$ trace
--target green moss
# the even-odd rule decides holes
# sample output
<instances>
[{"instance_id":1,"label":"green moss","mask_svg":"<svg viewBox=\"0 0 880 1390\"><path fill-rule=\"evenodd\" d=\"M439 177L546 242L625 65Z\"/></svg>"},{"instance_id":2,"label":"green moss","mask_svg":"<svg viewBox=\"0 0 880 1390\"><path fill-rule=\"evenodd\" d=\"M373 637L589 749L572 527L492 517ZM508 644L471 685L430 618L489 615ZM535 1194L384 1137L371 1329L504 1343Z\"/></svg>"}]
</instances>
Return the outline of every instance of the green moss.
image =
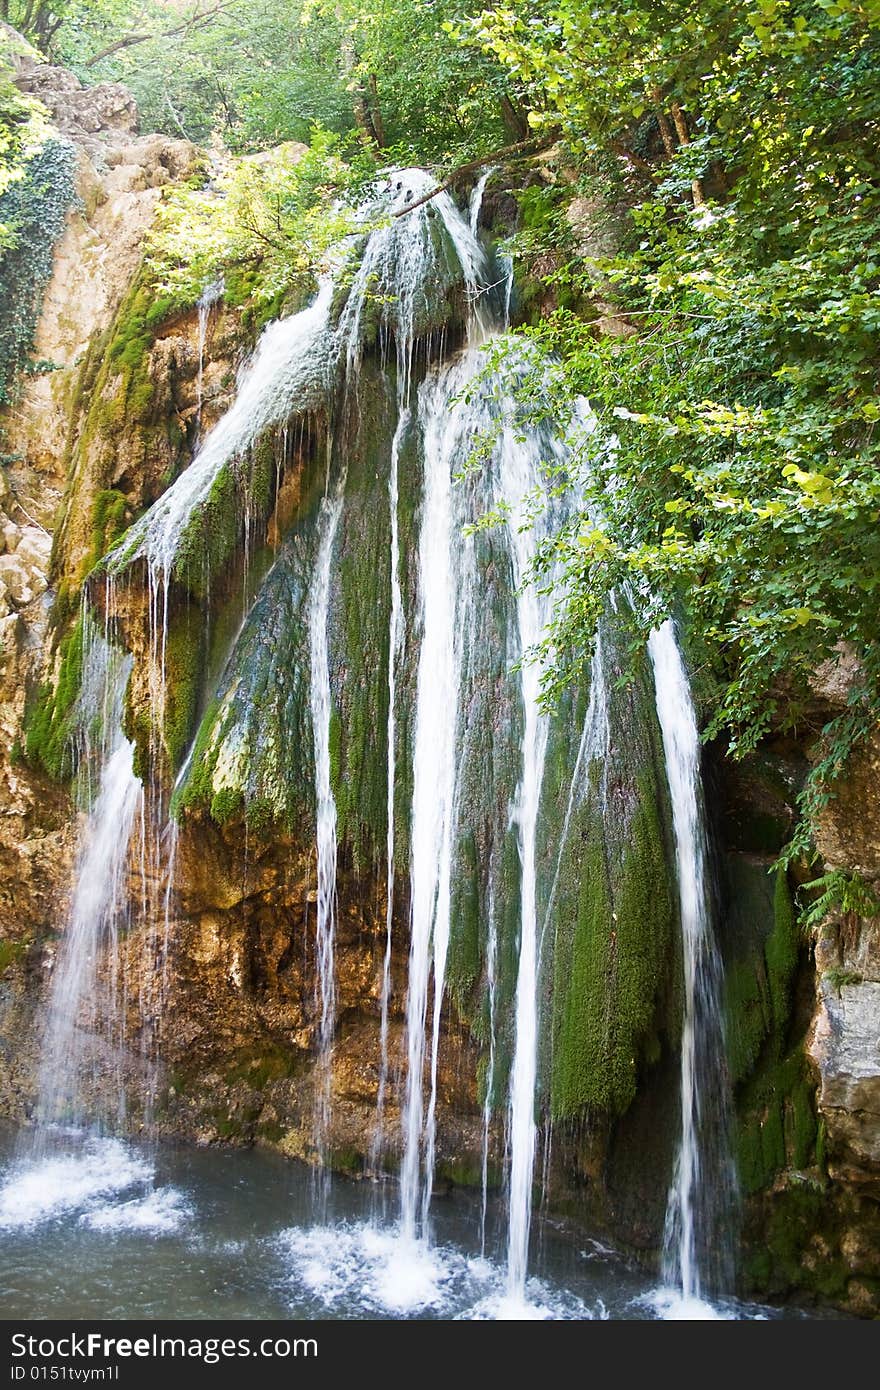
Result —
<instances>
[{"instance_id":1,"label":"green moss","mask_svg":"<svg viewBox=\"0 0 880 1390\"><path fill-rule=\"evenodd\" d=\"M816 1118L814 1090L802 1048L798 1046L779 1062L765 1053L759 1066L737 1097L737 1158L740 1183L743 1193L748 1195L769 1187L782 1171L821 1167L818 1149L819 1131Z\"/></svg>"},{"instance_id":2,"label":"green moss","mask_svg":"<svg viewBox=\"0 0 880 1390\"><path fill-rule=\"evenodd\" d=\"M165 693L164 726L161 732L172 771L178 771L191 741L199 701L203 660L204 625L199 612L189 605L175 613L170 621L165 646Z\"/></svg>"},{"instance_id":3,"label":"green moss","mask_svg":"<svg viewBox=\"0 0 880 1390\"><path fill-rule=\"evenodd\" d=\"M732 1081L736 1084L751 1074L760 1055L770 1024L770 1009L769 990L763 965L757 969L754 960L737 960L730 963L725 974L725 1003L727 1022L726 1030L729 1067Z\"/></svg>"},{"instance_id":4,"label":"green moss","mask_svg":"<svg viewBox=\"0 0 880 1390\"><path fill-rule=\"evenodd\" d=\"M223 298L226 305L230 307L241 307L251 298L259 287L259 266L251 264L239 266L229 267L224 271L224 291Z\"/></svg>"},{"instance_id":5,"label":"green moss","mask_svg":"<svg viewBox=\"0 0 880 1390\"><path fill-rule=\"evenodd\" d=\"M92 524L90 548L81 572L82 579L91 572L124 531L130 519L128 499L123 493L115 489L103 489L96 496L93 503L91 520Z\"/></svg>"},{"instance_id":6,"label":"green moss","mask_svg":"<svg viewBox=\"0 0 880 1390\"><path fill-rule=\"evenodd\" d=\"M640 1067L657 1058L672 951L673 916L661 824L649 781L643 778L639 788L639 800L629 822L629 837L619 865L609 864L598 824L578 855L579 883L576 924L569 949L558 939L554 969L554 1038L551 1100L554 1120L569 1118L591 1108L612 1115L623 1114L635 1097Z\"/></svg>"},{"instance_id":7,"label":"green moss","mask_svg":"<svg viewBox=\"0 0 880 1390\"><path fill-rule=\"evenodd\" d=\"M480 977L482 965L481 936L481 899L478 855L476 842L472 832L468 832L463 838L458 854L451 915L452 920L446 970L449 989L461 1009L469 1013L472 1006L472 992Z\"/></svg>"},{"instance_id":8,"label":"green moss","mask_svg":"<svg viewBox=\"0 0 880 1390\"><path fill-rule=\"evenodd\" d=\"M352 1146L345 1146L341 1145L329 1148L326 1160L327 1166L334 1171L344 1173L350 1176L360 1175L364 1168L364 1156L359 1150Z\"/></svg>"},{"instance_id":9,"label":"green moss","mask_svg":"<svg viewBox=\"0 0 880 1390\"><path fill-rule=\"evenodd\" d=\"M238 1116L234 1117L224 1113L215 1111L211 1116L214 1128L219 1138L226 1140L247 1140L250 1136L250 1126L246 1118Z\"/></svg>"},{"instance_id":10,"label":"green moss","mask_svg":"<svg viewBox=\"0 0 880 1390\"><path fill-rule=\"evenodd\" d=\"M331 604L331 676L334 714L331 723L332 753L338 768L334 785L340 842L346 843L356 867L366 869L383 853L387 836L387 752L388 694L387 677L390 610L390 520L384 488L377 494L377 478L384 478L390 439L390 422L385 384L372 376L372 364L360 392L361 405L355 438L341 443L348 453L348 479L338 544L338 589Z\"/></svg>"},{"instance_id":11,"label":"green moss","mask_svg":"<svg viewBox=\"0 0 880 1390\"><path fill-rule=\"evenodd\" d=\"M736 1142L740 1184L745 1195L756 1193L774 1184L781 1172L821 1167L814 1088L801 1040L794 1029L794 989L801 950L792 898L784 870L778 870L774 880L769 924L761 921L757 899L752 907L751 932L738 941L738 953L727 965L725 987L728 1052L731 1074L736 1087Z\"/></svg>"},{"instance_id":12,"label":"green moss","mask_svg":"<svg viewBox=\"0 0 880 1390\"><path fill-rule=\"evenodd\" d=\"M268 1042L263 1045L255 1047L241 1054L230 1064L225 1073L225 1081L231 1086L244 1084L255 1090L263 1090L272 1082L290 1077L295 1069L294 1058L292 1054L283 1050L273 1043Z\"/></svg>"},{"instance_id":13,"label":"green moss","mask_svg":"<svg viewBox=\"0 0 880 1390\"><path fill-rule=\"evenodd\" d=\"M752 1287L773 1293L808 1286L814 1294L829 1300L838 1300L844 1297L852 1271L841 1255L832 1253L838 1246L840 1233L836 1228L837 1216L822 1185L804 1179L794 1180L776 1194L765 1215L761 1235L761 1250L748 1261L745 1274ZM825 1248L820 1259L815 1258L817 1236Z\"/></svg>"},{"instance_id":14,"label":"green moss","mask_svg":"<svg viewBox=\"0 0 880 1390\"><path fill-rule=\"evenodd\" d=\"M200 804L210 804L212 793L212 778L216 757L216 751L211 752L211 743L220 707L219 700L215 697L210 702L203 716L197 732L190 773L183 785L175 791L171 803L171 814L176 817L187 807L194 807Z\"/></svg>"},{"instance_id":15,"label":"green moss","mask_svg":"<svg viewBox=\"0 0 880 1390\"><path fill-rule=\"evenodd\" d=\"M58 673L55 683L48 682L42 685L35 699L26 711L25 724L25 753L29 765L41 767L54 781L66 780L73 771L71 740L75 708L82 682L84 628L81 614L71 631L61 640Z\"/></svg>"},{"instance_id":16,"label":"green moss","mask_svg":"<svg viewBox=\"0 0 880 1390\"><path fill-rule=\"evenodd\" d=\"M214 479L207 496L195 510L180 534L174 561L174 576L197 598L203 600L209 596L219 577L221 581L228 573L232 561L245 544L252 544L255 531L268 518L274 496L277 472L275 451L278 444L274 431L269 431L254 444L244 459L234 460L223 467ZM249 535L245 537L244 518L249 518ZM121 559L117 570L125 563Z\"/></svg>"},{"instance_id":17,"label":"green moss","mask_svg":"<svg viewBox=\"0 0 880 1390\"><path fill-rule=\"evenodd\" d=\"M217 823L222 825L233 819L237 815L244 805L244 793L239 787L225 787L215 793L210 802L210 813L213 820Z\"/></svg>"},{"instance_id":18,"label":"green moss","mask_svg":"<svg viewBox=\"0 0 880 1390\"><path fill-rule=\"evenodd\" d=\"M11 966L23 957L27 950L27 942L4 939L0 941L0 977L4 974Z\"/></svg>"},{"instance_id":19,"label":"green moss","mask_svg":"<svg viewBox=\"0 0 880 1390\"><path fill-rule=\"evenodd\" d=\"M802 1169L818 1163L817 1143L818 1137L818 1128L814 1105L814 1093L806 1075L802 1075L790 1093L790 1101L787 1111L787 1152L791 1154L795 1168Z\"/></svg>"},{"instance_id":20,"label":"green moss","mask_svg":"<svg viewBox=\"0 0 880 1390\"><path fill-rule=\"evenodd\" d=\"M158 410L155 388L150 375L150 355L160 325L166 321L173 306L151 286L142 267L121 305L109 333L93 341L80 371L68 418L69 440L66 463L70 484L65 496L63 517L53 544L53 569L64 568L71 529L78 541L85 529L89 546L73 579L76 590L123 531L125 505L112 483L118 477L119 441L124 436L129 477L149 464L156 455L164 461L170 453L173 470L185 448L185 440L173 413ZM81 410L86 411L79 429Z\"/></svg>"},{"instance_id":21,"label":"green moss","mask_svg":"<svg viewBox=\"0 0 880 1390\"><path fill-rule=\"evenodd\" d=\"M784 868L776 871L774 898L774 922L773 929L765 944L764 952L769 987L773 1026L779 1032L784 1031L788 1023L790 1012L792 983L798 960L799 944L796 915Z\"/></svg>"}]
</instances>

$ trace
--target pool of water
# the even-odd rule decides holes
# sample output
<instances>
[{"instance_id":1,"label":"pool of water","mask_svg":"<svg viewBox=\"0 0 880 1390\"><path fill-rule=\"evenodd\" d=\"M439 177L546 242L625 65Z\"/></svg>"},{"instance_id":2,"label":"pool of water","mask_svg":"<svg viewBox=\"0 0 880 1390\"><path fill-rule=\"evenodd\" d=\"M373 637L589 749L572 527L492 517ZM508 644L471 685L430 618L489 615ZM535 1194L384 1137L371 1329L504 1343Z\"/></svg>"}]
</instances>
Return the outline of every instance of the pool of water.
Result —
<instances>
[{"instance_id":1,"label":"pool of water","mask_svg":"<svg viewBox=\"0 0 880 1390\"><path fill-rule=\"evenodd\" d=\"M672 1292L658 1289L605 1246L586 1239L573 1241L545 1224L536 1233L526 1302L507 1299L500 1212L489 1212L485 1245L481 1249L479 1200L461 1191L433 1202L431 1246L405 1241L397 1231L394 1187L334 1180L323 1208L318 1206L309 1169L269 1153L170 1145L148 1146L119 1139L57 1133L37 1155L30 1135L0 1127L0 1316L5 1318L432 1319L520 1319L773 1318L806 1314L734 1303L684 1305Z\"/></svg>"}]
</instances>

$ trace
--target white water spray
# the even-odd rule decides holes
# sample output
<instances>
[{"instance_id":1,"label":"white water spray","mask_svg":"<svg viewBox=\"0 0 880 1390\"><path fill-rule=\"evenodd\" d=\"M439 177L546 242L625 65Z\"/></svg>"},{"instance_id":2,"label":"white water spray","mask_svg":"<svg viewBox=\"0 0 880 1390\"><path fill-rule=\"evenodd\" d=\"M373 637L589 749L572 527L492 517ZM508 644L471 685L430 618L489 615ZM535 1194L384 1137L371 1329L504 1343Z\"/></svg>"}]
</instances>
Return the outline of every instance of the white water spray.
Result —
<instances>
[{"instance_id":1,"label":"white water spray","mask_svg":"<svg viewBox=\"0 0 880 1390\"><path fill-rule=\"evenodd\" d=\"M130 840L142 799L142 787L133 770L133 746L121 732L122 702L132 662L110 647L89 618L84 616L84 673L79 719L86 747L91 743L99 765L97 796L90 806L77 862L71 913L55 959L41 1059L37 1115L40 1127L60 1122L83 1124L90 1106L87 1071L97 1049L105 1049L104 1064L118 1050L124 1025L120 1015L116 978L118 934L127 909L127 866ZM109 981L100 981L98 972L102 954L109 964ZM89 1013L88 1028L83 1028L85 1011Z\"/></svg>"},{"instance_id":2,"label":"white water spray","mask_svg":"<svg viewBox=\"0 0 880 1390\"><path fill-rule=\"evenodd\" d=\"M221 277L207 285L200 295L197 303L198 319L198 365L197 388L196 429L196 441L200 439L203 402L204 357L208 330L212 311L225 292L225 283Z\"/></svg>"},{"instance_id":3,"label":"white water spray","mask_svg":"<svg viewBox=\"0 0 880 1390\"><path fill-rule=\"evenodd\" d=\"M724 1070L723 1029L720 996L721 966L713 931L707 869L706 835L700 767L700 740L687 673L671 620L666 621L649 636L648 648L654 671L657 714L661 728L672 811L683 949L684 993L680 1091L681 1137L668 1199L662 1272L665 1284L678 1287L685 1302L702 1299L707 1274L724 1277L729 1248L725 1240L724 1219L729 1215L735 1188L727 1128L728 1087Z\"/></svg>"}]
</instances>

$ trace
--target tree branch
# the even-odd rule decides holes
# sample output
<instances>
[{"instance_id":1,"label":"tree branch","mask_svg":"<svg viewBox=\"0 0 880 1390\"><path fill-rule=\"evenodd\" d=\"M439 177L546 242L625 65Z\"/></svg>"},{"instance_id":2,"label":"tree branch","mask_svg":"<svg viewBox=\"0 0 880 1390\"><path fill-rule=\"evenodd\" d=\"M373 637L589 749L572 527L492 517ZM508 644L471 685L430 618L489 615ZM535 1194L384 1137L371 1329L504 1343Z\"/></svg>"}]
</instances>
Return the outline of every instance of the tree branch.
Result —
<instances>
[{"instance_id":1,"label":"tree branch","mask_svg":"<svg viewBox=\"0 0 880 1390\"><path fill-rule=\"evenodd\" d=\"M121 37L91 57L84 63L84 67L91 67L120 50L154 39L165 39L184 32L189 29L204 24L229 8L233 0L222 0L214 8L200 15L192 15L180 24L159 33L131 33Z\"/></svg>"},{"instance_id":2,"label":"tree branch","mask_svg":"<svg viewBox=\"0 0 880 1390\"><path fill-rule=\"evenodd\" d=\"M392 214L395 219L408 214L447 190L462 176L497 161L539 152L555 143L557 135L535 137L506 146L486 155L459 165L435 189L409 204L404 208Z\"/></svg>"}]
</instances>

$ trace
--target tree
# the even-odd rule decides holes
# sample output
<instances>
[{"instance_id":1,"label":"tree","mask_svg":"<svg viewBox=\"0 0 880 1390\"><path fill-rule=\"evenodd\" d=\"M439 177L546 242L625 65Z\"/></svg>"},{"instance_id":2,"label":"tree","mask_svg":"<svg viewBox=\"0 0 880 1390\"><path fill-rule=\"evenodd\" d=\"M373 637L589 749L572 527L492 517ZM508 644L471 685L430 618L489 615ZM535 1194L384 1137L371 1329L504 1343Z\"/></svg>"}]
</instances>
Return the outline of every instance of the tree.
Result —
<instances>
[{"instance_id":1,"label":"tree","mask_svg":"<svg viewBox=\"0 0 880 1390\"><path fill-rule=\"evenodd\" d=\"M586 516L553 546L565 554L572 596L553 636L564 653L585 652L610 589L623 585L650 598L640 609L642 631L677 605L685 605L711 733L723 737L734 754L746 753L764 734L810 728L809 673L844 641L855 645L864 675L846 712L825 728L804 802L815 808L856 741L876 725L880 708L880 658L876 619L880 586L880 465L877 357L880 322L880 262L873 252L880 224L878 48L880 5L873 0L759 0L751 7L665 1L606 8L553 0L536 10L515 4L485 12L460 32L464 41L479 42L507 66L531 103L530 122L536 130L550 121L564 129L576 192L627 194L630 226L616 259L585 266L555 221L555 286L572 303L593 295L597 272L634 334L600 342L583 313L564 309L534 331L565 363L566 391L590 395L607 449L585 461L585 486L597 524Z\"/></svg>"}]
</instances>

